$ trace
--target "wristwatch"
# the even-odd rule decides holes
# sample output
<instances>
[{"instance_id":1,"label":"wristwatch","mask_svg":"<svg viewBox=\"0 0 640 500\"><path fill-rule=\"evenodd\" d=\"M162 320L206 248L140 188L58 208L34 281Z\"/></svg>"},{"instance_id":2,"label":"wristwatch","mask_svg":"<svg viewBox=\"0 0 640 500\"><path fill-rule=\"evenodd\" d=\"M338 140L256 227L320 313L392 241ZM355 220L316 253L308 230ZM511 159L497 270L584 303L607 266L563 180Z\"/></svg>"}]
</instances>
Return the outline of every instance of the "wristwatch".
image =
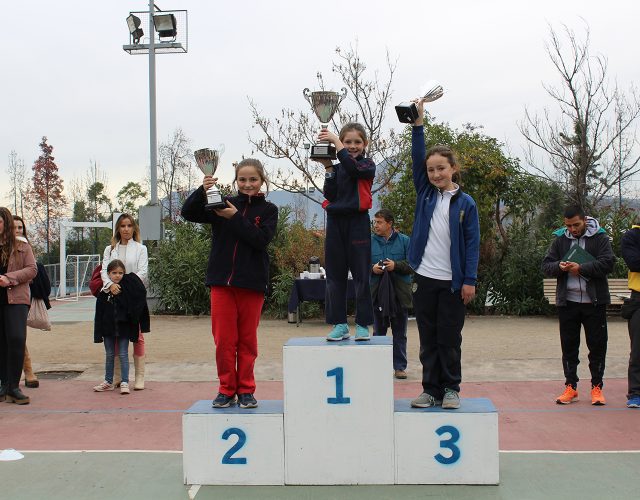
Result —
<instances>
[{"instance_id":1,"label":"wristwatch","mask_svg":"<svg viewBox=\"0 0 640 500\"><path fill-rule=\"evenodd\" d=\"M326 172L325 175L325 179L333 179L335 176L335 172Z\"/></svg>"}]
</instances>

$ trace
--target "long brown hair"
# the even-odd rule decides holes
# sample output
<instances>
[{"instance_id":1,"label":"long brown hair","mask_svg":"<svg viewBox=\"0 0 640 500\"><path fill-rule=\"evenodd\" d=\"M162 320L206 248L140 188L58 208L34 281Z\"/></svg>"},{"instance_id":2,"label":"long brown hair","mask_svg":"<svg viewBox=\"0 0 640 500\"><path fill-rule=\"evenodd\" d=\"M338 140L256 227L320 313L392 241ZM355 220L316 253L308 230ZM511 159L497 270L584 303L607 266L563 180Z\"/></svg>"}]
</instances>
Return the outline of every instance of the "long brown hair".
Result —
<instances>
[{"instance_id":1,"label":"long brown hair","mask_svg":"<svg viewBox=\"0 0 640 500\"><path fill-rule=\"evenodd\" d=\"M15 222L19 220L22 224L23 229L22 236L23 237L29 242L29 238L28 238L26 225L22 217L21 217L17 215L13 215L14 225L14 233L15 231Z\"/></svg>"},{"instance_id":2,"label":"long brown hair","mask_svg":"<svg viewBox=\"0 0 640 500\"><path fill-rule=\"evenodd\" d=\"M131 221L133 228L133 233L132 238L139 243L141 242L139 227L134 218L130 215L126 213L122 213L116 221L115 227L115 231L111 239L111 248L113 249L121 240L120 229L120 225L124 219L128 219Z\"/></svg>"},{"instance_id":3,"label":"long brown hair","mask_svg":"<svg viewBox=\"0 0 640 500\"><path fill-rule=\"evenodd\" d=\"M15 231L12 214L6 207L0 207L0 217L3 221L3 232L0 236L0 262L3 266L7 266L9 261L10 256L17 244L15 236Z\"/></svg>"}]
</instances>

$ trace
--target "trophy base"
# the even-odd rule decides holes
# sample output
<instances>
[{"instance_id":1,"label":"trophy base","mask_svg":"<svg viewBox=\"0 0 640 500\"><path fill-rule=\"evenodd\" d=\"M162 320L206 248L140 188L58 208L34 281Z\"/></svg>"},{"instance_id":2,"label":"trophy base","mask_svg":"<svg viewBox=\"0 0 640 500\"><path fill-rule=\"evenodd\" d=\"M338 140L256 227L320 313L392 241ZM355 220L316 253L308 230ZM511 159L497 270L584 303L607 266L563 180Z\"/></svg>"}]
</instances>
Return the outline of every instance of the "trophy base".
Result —
<instances>
[{"instance_id":1,"label":"trophy base","mask_svg":"<svg viewBox=\"0 0 640 500\"><path fill-rule=\"evenodd\" d=\"M215 189L211 189L206 192L207 199L207 203L205 205L205 209L211 210L216 209L226 208L226 203L221 194L219 190Z\"/></svg>"},{"instance_id":2,"label":"trophy base","mask_svg":"<svg viewBox=\"0 0 640 500\"><path fill-rule=\"evenodd\" d=\"M330 143L320 143L314 144L311 148L309 158L313 160L327 159L332 160L337 159L336 150L334 145Z\"/></svg>"},{"instance_id":3,"label":"trophy base","mask_svg":"<svg viewBox=\"0 0 640 500\"><path fill-rule=\"evenodd\" d=\"M412 124L418 119L419 115L417 107L415 103L409 102L399 103L395 108L398 118L401 123L407 123Z\"/></svg>"},{"instance_id":4,"label":"trophy base","mask_svg":"<svg viewBox=\"0 0 640 500\"><path fill-rule=\"evenodd\" d=\"M228 207L224 201L223 202L213 203L209 203L205 205L205 210L223 209Z\"/></svg>"}]
</instances>

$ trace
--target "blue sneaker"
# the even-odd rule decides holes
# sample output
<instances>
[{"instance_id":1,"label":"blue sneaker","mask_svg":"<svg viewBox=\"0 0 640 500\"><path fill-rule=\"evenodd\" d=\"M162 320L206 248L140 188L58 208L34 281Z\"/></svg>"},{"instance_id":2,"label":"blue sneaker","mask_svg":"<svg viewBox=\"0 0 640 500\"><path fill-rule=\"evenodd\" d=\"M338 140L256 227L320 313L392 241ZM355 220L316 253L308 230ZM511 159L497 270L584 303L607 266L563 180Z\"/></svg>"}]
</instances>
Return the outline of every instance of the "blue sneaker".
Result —
<instances>
[{"instance_id":1,"label":"blue sneaker","mask_svg":"<svg viewBox=\"0 0 640 500\"><path fill-rule=\"evenodd\" d=\"M329 333L326 338L327 341L337 341L346 340L350 338L348 325L345 323L341 323L343 324L338 324L334 325L334 327Z\"/></svg>"},{"instance_id":2,"label":"blue sneaker","mask_svg":"<svg viewBox=\"0 0 640 500\"><path fill-rule=\"evenodd\" d=\"M370 335L368 327L359 325L356 324L355 340L358 341L365 341L370 340Z\"/></svg>"},{"instance_id":3,"label":"blue sneaker","mask_svg":"<svg viewBox=\"0 0 640 500\"><path fill-rule=\"evenodd\" d=\"M640 408L640 396L636 395L634 395L629 398L627 402L627 407L630 408Z\"/></svg>"}]
</instances>

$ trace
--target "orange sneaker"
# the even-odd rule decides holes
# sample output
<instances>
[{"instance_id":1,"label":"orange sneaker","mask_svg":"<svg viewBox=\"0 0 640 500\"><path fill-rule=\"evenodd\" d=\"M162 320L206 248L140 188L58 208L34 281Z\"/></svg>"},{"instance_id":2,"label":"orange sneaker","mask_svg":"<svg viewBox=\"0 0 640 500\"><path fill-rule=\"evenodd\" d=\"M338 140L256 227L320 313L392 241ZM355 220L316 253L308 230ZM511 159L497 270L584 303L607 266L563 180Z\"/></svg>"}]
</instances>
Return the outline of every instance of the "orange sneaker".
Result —
<instances>
[{"instance_id":1,"label":"orange sneaker","mask_svg":"<svg viewBox=\"0 0 640 500\"><path fill-rule=\"evenodd\" d=\"M602 390L600 386L593 386L591 392L591 404L594 405L605 405L606 403L605 399L603 395Z\"/></svg>"},{"instance_id":2,"label":"orange sneaker","mask_svg":"<svg viewBox=\"0 0 640 500\"><path fill-rule=\"evenodd\" d=\"M567 384L564 391L561 395L556 398L556 404L568 404L572 402L578 401L578 392L569 384Z\"/></svg>"}]
</instances>

